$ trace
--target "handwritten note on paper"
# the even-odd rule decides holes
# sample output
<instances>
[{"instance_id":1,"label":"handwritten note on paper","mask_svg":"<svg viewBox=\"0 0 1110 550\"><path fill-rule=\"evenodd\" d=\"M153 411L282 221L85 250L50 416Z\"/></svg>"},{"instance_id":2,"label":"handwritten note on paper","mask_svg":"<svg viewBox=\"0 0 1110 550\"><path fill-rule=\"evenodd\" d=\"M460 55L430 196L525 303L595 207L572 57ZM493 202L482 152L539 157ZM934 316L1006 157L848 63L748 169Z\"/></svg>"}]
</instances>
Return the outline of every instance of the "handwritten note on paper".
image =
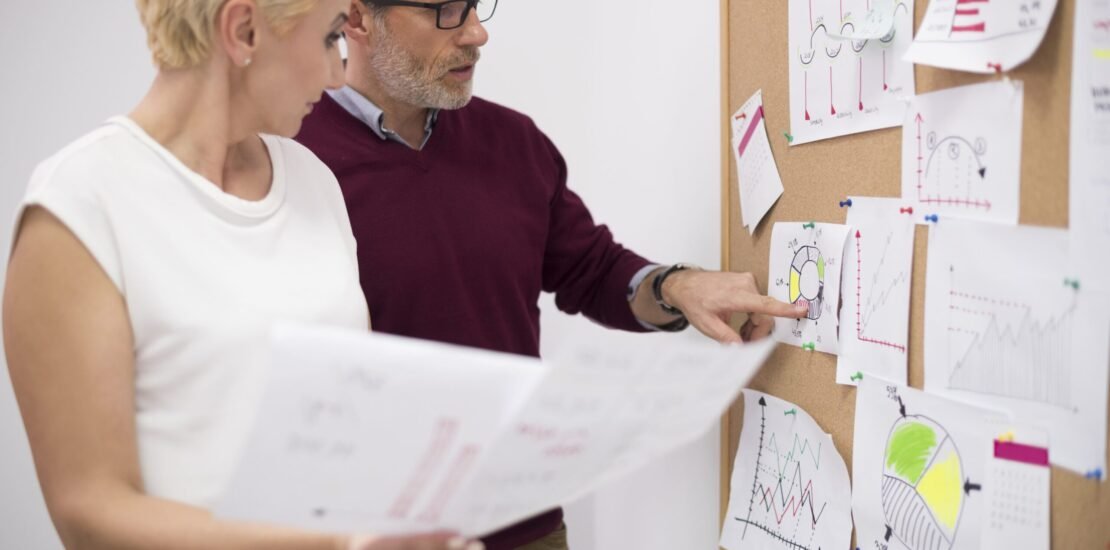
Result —
<instances>
[{"instance_id":1,"label":"handwritten note on paper","mask_svg":"<svg viewBox=\"0 0 1110 550\"><path fill-rule=\"evenodd\" d=\"M847 0L839 2L817 2L810 0L788 0L788 28L790 123L794 146L819 140L895 126L902 120L905 107L903 98L914 94L915 86L913 64L902 59L913 39L914 0L895 0L891 15L893 19L888 33L876 38L837 38L863 29L875 14L868 6L879 9L879 4L869 0Z\"/></svg>"},{"instance_id":2,"label":"handwritten note on paper","mask_svg":"<svg viewBox=\"0 0 1110 550\"><path fill-rule=\"evenodd\" d=\"M997 1L931 0L916 36L905 57L914 63L965 71L983 73L1008 71L1020 65L1030 58L1042 42L1056 7L1057 0L1017 0Z\"/></svg>"},{"instance_id":3,"label":"handwritten note on paper","mask_svg":"<svg viewBox=\"0 0 1110 550\"><path fill-rule=\"evenodd\" d=\"M742 222L753 234L760 221L783 193L783 186L767 135L761 90L755 93L732 117L732 147L737 168Z\"/></svg>"},{"instance_id":4,"label":"handwritten note on paper","mask_svg":"<svg viewBox=\"0 0 1110 550\"><path fill-rule=\"evenodd\" d=\"M386 336L317 328L285 329L275 342L273 375L252 440L217 512L220 516L330 531L410 532L446 528L477 536L550 508L706 432L762 363L774 345L769 341L741 347L722 347L709 342L689 343L630 335L600 344L578 343L566 347L548 367L532 359Z\"/></svg>"}]
</instances>

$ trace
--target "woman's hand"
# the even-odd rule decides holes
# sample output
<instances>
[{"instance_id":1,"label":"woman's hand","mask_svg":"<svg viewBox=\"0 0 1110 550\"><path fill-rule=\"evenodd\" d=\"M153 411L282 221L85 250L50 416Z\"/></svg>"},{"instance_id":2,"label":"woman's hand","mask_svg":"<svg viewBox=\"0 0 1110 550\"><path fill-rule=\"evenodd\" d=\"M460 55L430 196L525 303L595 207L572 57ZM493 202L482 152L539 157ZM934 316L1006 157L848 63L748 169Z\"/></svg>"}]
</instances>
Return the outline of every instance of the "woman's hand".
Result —
<instances>
[{"instance_id":1,"label":"woman's hand","mask_svg":"<svg viewBox=\"0 0 1110 550\"><path fill-rule=\"evenodd\" d=\"M346 550L484 550L484 546L480 541L469 540L450 532L437 532L425 534L381 537L383 536L369 536L359 535L351 538Z\"/></svg>"}]
</instances>

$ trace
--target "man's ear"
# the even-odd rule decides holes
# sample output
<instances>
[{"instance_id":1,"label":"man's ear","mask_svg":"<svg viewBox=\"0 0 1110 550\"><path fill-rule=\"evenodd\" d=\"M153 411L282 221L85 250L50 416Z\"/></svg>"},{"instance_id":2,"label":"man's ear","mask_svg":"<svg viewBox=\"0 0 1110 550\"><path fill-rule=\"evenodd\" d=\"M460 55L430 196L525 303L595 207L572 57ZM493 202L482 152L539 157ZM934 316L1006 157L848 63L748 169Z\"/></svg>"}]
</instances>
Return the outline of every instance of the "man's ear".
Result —
<instances>
[{"instance_id":1,"label":"man's ear","mask_svg":"<svg viewBox=\"0 0 1110 550\"><path fill-rule=\"evenodd\" d=\"M370 32L368 27L369 21L373 16L368 7L360 0L351 0L347 23L344 25L343 30L349 40L352 39L357 42L365 43Z\"/></svg>"},{"instance_id":2,"label":"man's ear","mask_svg":"<svg viewBox=\"0 0 1110 550\"><path fill-rule=\"evenodd\" d=\"M238 66L244 66L248 65L257 48L259 38L258 25L261 15L257 5L254 0L228 0L221 9L216 21L216 31L221 44L232 63Z\"/></svg>"}]
</instances>

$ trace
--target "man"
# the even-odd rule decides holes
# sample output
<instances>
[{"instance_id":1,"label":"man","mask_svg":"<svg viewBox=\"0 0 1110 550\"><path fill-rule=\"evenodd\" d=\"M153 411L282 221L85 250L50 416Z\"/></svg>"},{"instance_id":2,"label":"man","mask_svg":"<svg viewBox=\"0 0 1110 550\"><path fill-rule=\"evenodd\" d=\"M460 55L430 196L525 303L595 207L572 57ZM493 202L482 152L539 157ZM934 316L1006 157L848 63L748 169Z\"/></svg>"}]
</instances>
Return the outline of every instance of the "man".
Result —
<instances>
[{"instance_id":1,"label":"man","mask_svg":"<svg viewBox=\"0 0 1110 550\"><path fill-rule=\"evenodd\" d=\"M762 296L751 274L709 272L679 264L661 268L617 244L606 227L595 224L581 199L566 187L566 166L557 149L527 116L471 96L473 72L488 35L481 23L493 15L496 0L459 0L431 3L398 0L353 0L346 32L348 44L347 87L323 97L297 137L333 169L342 187L358 247L361 279L375 330L533 356L539 353L539 292L555 292L557 307L569 313L582 313L605 326L632 331L682 330L688 323L717 341L731 342L767 336L771 329L770 316L800 317L806 310ZM484 539L488 548L566 548L560 510L553 510ZM726 322L734 311L752 314L738 335Z\"/></svg>"}]
</instances>

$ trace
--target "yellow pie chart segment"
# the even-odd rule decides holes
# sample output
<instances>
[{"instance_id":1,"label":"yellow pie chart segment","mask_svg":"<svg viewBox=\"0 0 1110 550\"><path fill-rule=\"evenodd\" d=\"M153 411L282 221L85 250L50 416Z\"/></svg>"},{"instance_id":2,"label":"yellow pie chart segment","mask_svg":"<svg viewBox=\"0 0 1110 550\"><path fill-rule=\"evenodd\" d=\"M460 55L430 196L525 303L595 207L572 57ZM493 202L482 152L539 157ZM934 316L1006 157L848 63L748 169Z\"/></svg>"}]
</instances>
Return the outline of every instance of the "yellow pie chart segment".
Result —
<instances>
[{"instance_id":1,"label":"yellow pie chart segment","mask_svg":"<svg viewBox=\"0 0 1110 550\"><path fill-rule=\"evenodd\" d=\"M935 461L925 473L917 486L917 491L934 514L936 518L950 530L954 529L959 516L962 503L962 475L959 456L950 449L946 456Z\"/></svg>"}]
</instances>

